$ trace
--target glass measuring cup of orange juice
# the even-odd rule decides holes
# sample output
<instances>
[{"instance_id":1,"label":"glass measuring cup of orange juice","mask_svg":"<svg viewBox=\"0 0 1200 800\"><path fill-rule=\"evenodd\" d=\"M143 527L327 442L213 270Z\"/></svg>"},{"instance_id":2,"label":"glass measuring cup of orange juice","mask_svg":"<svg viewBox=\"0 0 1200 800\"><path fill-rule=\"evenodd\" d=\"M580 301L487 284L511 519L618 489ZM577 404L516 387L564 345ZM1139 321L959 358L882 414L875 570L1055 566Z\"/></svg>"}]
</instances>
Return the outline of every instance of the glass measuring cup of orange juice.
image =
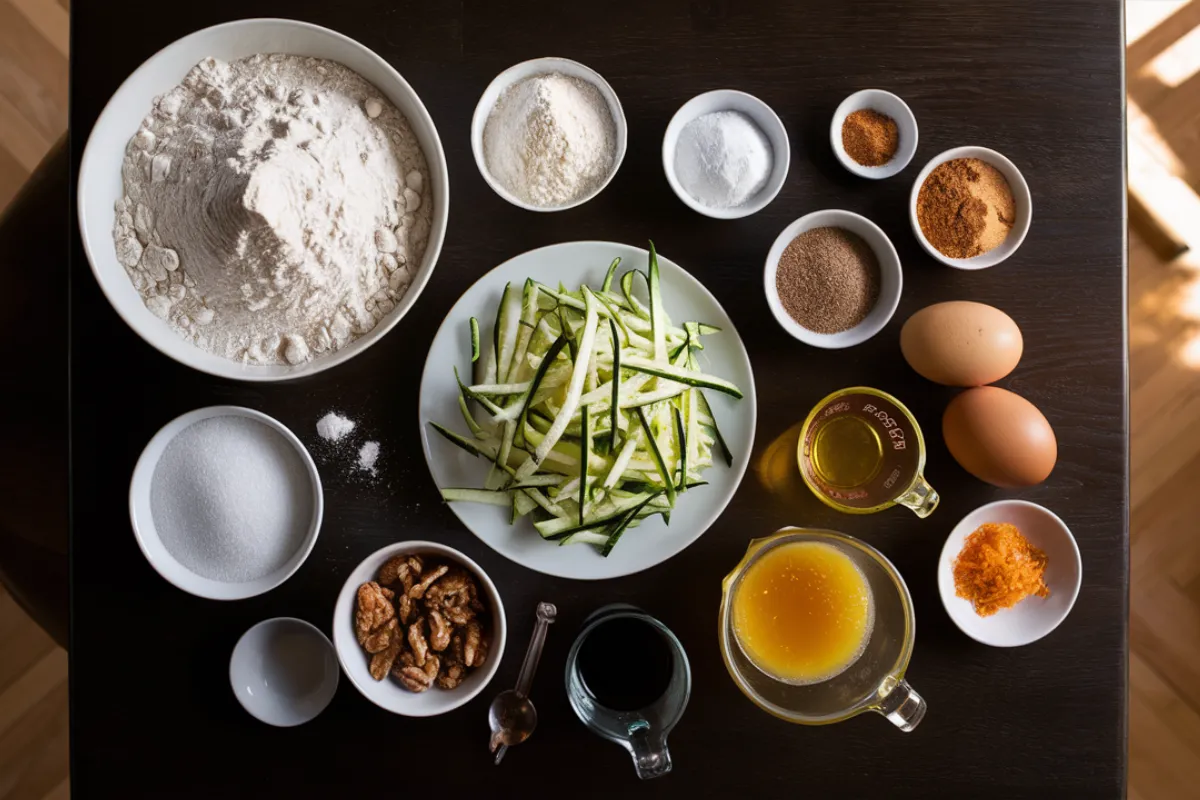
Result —
<instances>
[{"instance_id":1,"label":"glass measuring cup of orange juice","mask_svg":"<svg viewBox=\"0 0 1200 800\"><path fill-rule=\"evenodd\" d=\"M867 711L879 712L905 732L913 730L927 712L925 702L904 678L914 643L914 612L908 589L895 567L876 549L852 537L833 531L787 528L771 536L752 541L742 561L723 581L719 634L722 654L728 671L742 692L763 710L788 721L809 725L836 723Z\"/></svg>"},{"instance_id":2,"label":"glass measuring cup of orange juice","mask_svg":"<svg viewBox=\"0 0 1200 800\"><path fill-rule=\"evenodd\" d=\"M803 480L822 502L840 511L856 514L874 513L897 504L908 507L922 519L932 513L939 503L940 496L924 478L925 446L921 430L914 416L898 399L884 392L866 387L851 387L831 394L818 403L806 418L799 436L797 459Z\"/></svg>"}]
</instances>

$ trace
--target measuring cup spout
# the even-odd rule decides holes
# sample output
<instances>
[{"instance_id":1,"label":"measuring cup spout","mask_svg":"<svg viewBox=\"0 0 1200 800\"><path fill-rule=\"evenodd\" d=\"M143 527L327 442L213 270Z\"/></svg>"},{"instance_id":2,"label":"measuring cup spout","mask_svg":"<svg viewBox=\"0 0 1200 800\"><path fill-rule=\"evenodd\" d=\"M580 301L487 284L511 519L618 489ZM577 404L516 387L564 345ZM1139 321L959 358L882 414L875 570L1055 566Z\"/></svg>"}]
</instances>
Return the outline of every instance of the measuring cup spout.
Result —
<instances>
[{"instance_id":1,"label":"measuring cup spout","mask_svg":"<svg viewBox=\"0 0 1200 800\"><path fill-rule=\"evenodd\" d=\"M672 763L665 736L647 727L632 732L629 741L632 755L638 777L644 780L659 777L671 771Z\"/></svg>"},{"instance_id":2,"label":"measuring cup spout","mask_svg":"<svg viewBox=\"0 0 1200 800\"><path fill-rule=\"evenodd\" d=\"M920 518L925 518L932 514L940 502L940 495L922 476L918 475L917 479L908 492L896 498L895 502L909 508Z\"/></svg>"}]
</instances>

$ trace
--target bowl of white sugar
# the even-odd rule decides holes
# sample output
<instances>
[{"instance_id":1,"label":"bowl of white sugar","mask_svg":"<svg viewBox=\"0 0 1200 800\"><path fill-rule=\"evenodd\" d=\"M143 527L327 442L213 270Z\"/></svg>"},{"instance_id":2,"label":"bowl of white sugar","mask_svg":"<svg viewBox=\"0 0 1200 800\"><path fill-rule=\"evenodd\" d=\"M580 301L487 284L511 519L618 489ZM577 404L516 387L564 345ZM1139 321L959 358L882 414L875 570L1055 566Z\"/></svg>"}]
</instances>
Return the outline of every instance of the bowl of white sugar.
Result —
<instances>
[{"instance_id":1,"label":"bowl of white sugar","mask_svg":"<svg viewBox=\"0 0 1200 800\"><path fill-rule=\"evenodd\" d=\"M115 310L136 333L162 353L190 367L224 378L248 381L276 381L303 377L343 363L379 341L416 303L438 260L448 220L449 184L445 154L434 123L416 92L390 64L362 44L326 28L290 20L252 18L200 30L165 47L139 67L112 96L89 135L78 178L78 216L84 247L98 283Z\"/></svg>"},{"instance_id":2,"label":"bowl of white sugar","mask_svg":"<svg viewBox=\"0 0 1200 800\"><path fill-rule=\"evenodd\" d=\"M600 74L581 63L564 58L546 57L519 63L502 72L485 88L472 118L471 140L476 163L485 181L498 195L518 207L539 212L560 211L578 206L597 196L617 173L626 152L627 126L622 107L614 90Z\"/></svg>"},{"instance_id":3,"label":"bowl of white sugar","mask_svg":"<svg viewBox=\"0 0 1200 800\"><path fill-rule=\"evenodd\" d=\"M790 164L790 144L786 129L779 117L765 102L747 93L734 90L715 90L693 97L677 111L666 128L662 148L663 166L669 185L683 202L698 213L717 219L733 219L745 217L760 211L776 197L785 182Z\"/></svg>"},{"instance_id":4,"label":"bowl of white sugar","mask_svg":"<svg viewBox=\"0 0 1200 800\"><path fill-rule=\"evenodd\" d=\"M163 578L186 592L209 599L234 600L260 595L282 584L301 567L316 543L323 515L323 497L320 477L308 450L288 428L269 416L255 410L232 406L214 406L188 412L168 423L147 444L134 469L130 489L130 513L134 534L145 557Z\"/></svg>"}]
</instances>

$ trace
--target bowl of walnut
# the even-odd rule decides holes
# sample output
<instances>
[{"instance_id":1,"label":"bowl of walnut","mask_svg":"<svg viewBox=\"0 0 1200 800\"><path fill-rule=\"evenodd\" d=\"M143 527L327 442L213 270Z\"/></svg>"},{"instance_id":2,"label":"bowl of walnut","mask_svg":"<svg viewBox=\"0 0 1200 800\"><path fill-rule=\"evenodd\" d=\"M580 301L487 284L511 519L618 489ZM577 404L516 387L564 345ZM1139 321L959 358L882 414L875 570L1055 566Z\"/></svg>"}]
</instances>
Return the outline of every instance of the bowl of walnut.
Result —
<instances>
[{"instance_id":1,"label":"bowl of walnut","mask_svg":"<svg viewBox=\"0 0 1200 800\"><path fill-rule=\"evenodd\" d=\"M433 542L413 541L390 545L368 556L349 576L338 597L333 628L335 648L344 673L368 700L393 713L416 717L435 716L457 708L472 699L488 684L499 665L507 639L504 609L495 585L476 563L455 549Z\"/></svg>"}]
</instances>

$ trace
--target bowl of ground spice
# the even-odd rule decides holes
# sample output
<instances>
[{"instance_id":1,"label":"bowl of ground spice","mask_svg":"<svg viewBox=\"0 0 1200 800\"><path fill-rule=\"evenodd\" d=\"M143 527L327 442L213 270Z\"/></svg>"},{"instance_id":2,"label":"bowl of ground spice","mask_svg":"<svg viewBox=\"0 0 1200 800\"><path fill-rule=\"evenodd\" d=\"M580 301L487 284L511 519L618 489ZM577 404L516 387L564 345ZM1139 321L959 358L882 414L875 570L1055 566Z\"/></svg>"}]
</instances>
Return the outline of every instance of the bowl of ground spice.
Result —
<instances>
[{"instance_id":1,"label":"bowl of ground spice","mask_svg":"<svg viewBox=\"0 0 1200 800\"><path fill-rule=\"evenodd\" d=\"M938 570L939 595L950 618L968 637L987 645L1001 647L1021 646L1039 640L1057 628L1071 611L1081 586L1082 568L1078 545L1064 521L1043 506L1023 500L1003 500L984 505L969 513L951 532L942 550Z\"/></svg>"},{"instance_id":2,"label":"bowl of ground spice","mask_svg":"<svg viewBox=\"0 0 1200 800\"><path fill-rule=\"evenodd\" d=\"M868 89L853 93L841 103L833 115L830 132L832 149L844 167L855 175L871 179L881 179L891 177L906 168L915 154L918 142L918 129L914 113L900 97L882 90Z\"/></svg>"},{"instance_id":3,"label":"bowl of ground spice","mask_svg":"<svg viewBox=\"0 0 1200 800\"><path fill-rule=\"evenodd\" d=\"M764 286L769 306L778 322L791 336L816 347L836 349L854 346L872 337L889 322L898 304L903 284L901 265L894 247L884 232L870 220L849 211L833 209L809 213L784 229L771 247L765 265Z\"/></svg>"},{"instance_id":4,"label":"bowl of ground spice","mask_svg":"<svg viewBox=\"0 0 1200 800\"><path fill-rule=\"evenodd\" d=\"M915 180L910 199L910 218L915 236L934 258L951 267L969 270L983 269L1001 263L1014 253L1025 239L1031 223L1032 209L1030 190L1021 173L1013 163L1001 154L983 147L968 146L951 149L938 155L927 164Z\"/></svg>"}]
</instances>

